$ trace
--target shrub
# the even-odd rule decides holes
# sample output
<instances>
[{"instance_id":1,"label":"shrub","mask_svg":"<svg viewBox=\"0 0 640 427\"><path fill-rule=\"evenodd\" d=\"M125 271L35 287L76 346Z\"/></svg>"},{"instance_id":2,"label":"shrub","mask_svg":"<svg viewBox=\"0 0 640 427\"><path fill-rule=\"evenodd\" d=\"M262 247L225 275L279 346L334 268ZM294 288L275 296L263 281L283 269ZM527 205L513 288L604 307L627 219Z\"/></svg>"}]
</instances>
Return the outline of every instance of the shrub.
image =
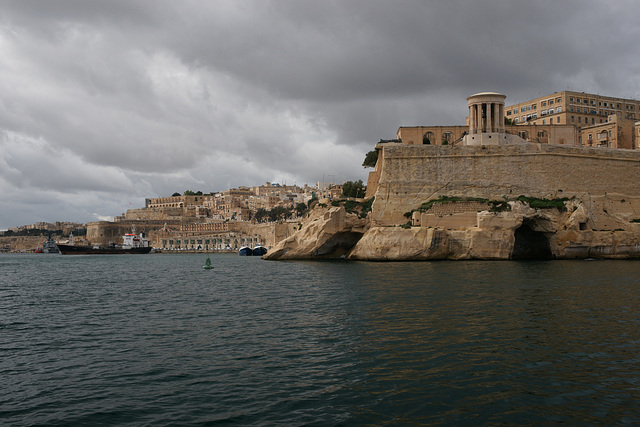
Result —
<instances>
[{"instance_id":1,"label":"shrub","mask_svg":"<svg viewBox=\"0 0 640 427\"><path fill-rule=\"evenodd\" d=\"M527 197L522 195L517 198L517 200L528 204L531 208L538 209L549 209L556 208L562 211L566 211L565 201L569 200L568 198L550 199Z\"/></svg>"}]
</instances>

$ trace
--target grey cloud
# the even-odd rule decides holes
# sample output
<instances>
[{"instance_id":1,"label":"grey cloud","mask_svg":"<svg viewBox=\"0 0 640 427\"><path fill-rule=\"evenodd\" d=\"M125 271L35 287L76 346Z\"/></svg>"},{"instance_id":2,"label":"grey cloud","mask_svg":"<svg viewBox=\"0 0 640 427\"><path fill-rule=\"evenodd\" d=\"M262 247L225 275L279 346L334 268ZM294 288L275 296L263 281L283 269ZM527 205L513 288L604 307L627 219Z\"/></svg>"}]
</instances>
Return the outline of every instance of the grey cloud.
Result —
<instances>
[{"instance_id":1,"label":"grey cloud","mask_svg":"<svg viewBox=\"0 0 640 427\"><path fill-rule=\"evenodd\" d=\"M117 205L127 198L138 201L187 189L209 191L279 180L313 183L328 175L345 179L367 178L360 164L365 154L379 138L392 138L399 126L465 123L467 95L488 89L505 93L511 103L556 91L574 89L625 97L640 97L640 61L632 50L640 31L634 19L635 1L572 0L564 1L451 0L390 2L380 0L180 1L140 0L82 1L78 0L44 1L0 1L0 131L22 137L22 145L4 140L0 158L7 166L0 174L0 193L16 201L0 215L0 229L15 224L9 211L28 219L29 193L56 192L51 211L90 220L98 216L118 214L129 205ZM50 168L60 175L45 183L31 177L37 170ZM67 173L58 165L71 162L76 174Z\"/></svg>"}]
</instances>

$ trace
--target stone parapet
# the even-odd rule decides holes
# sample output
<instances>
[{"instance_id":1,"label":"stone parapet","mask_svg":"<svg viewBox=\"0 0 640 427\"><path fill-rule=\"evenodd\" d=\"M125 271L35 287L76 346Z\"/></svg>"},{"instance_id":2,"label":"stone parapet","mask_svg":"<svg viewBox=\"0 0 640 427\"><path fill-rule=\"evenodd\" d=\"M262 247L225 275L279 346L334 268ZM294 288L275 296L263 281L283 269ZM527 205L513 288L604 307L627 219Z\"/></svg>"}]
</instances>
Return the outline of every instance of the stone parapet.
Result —
<instances>
[{"instance_id":1,"label":"stone parapet","mask_svg":"<svg viewBox=\"0 0 640 427\"><path fill-rule=\"evenodd\" d=\"M405 213L417 208L426 201L436 199L442 195L482 198L491 200L514 199L521 195L550 199L566 197L603 196L610 192L631 196L640 196L640 151L565 146L546 144L525 143L505 146L412 146L400 144L384 146L384 161L380 166L380 174L371 215L372 225L398 225L406 222Z\"/></svg>"}]
</instances>

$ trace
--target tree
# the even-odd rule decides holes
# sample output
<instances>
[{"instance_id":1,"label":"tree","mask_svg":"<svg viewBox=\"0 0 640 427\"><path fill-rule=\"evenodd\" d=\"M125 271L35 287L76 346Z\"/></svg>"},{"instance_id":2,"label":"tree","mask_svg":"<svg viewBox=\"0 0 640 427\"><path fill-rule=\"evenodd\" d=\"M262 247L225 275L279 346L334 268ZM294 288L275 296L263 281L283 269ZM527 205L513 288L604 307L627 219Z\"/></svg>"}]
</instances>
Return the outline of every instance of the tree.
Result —
<instances>
[{"instance_id":1,"label":"tree","mask_svg":"<svg viewBox=\"0 0 640 427\"><path fill-rule=\"evenodd\" d=\"M254 216L254 219L258 222L263 222L265 218L266 218L269 216L267 210L263 208L258 208Z\"/></svg>"},{"instance_id":2,"label":"tree","mask_svg":"<svg viewBox=\"0 0 640 427\"><path fill-rule=\"evenodd\" d=\"M307 209L307 205L304 203L297 203L295 209L298 217L303 216Z\"/></svg>"},{"instance_id":3,"label":"tree","mask_svg":"<svg viewBox=\"0 0 640 427\"><path fill-rule=\"evenodd\" d=\"M181 194L177 192L176 192L172 194L172 197L177 197L181 196Z\"/></svg>"},{"instance_id":4,"label":"tree","mask_svg":"<svg viewBox=\"0 0 640 427\"><path fill-rule=\"evenodd\" d=\"M277 206L275 207L269 211L269 217L271 221L276 221L280 219L284 219L290 217L292 212L288 209L281 206Z\"/></svg>"},{"instance_id":5,"label":"tree","mask_svg":"<svg viewBox=\"0 0 640 427\"><path fill-rule=\"evenodd\" d=\"M354 182L350 181L345 182L342 187L342 197L353 197L357 198L359 197L363 197L366 192L366 187L361 180L359 180Z\"/></svg>"},{"instance_id":6,"label":"tree","mask_svg":"<svg viewBox=\"0 0 640 427\"><path fill-rule=\"evenodd\" d=\"M362 166L366 168L367 167L375 167L378 157L378 150L372 150L367 153L363 162Z\"/></svg>"}]
</instances>

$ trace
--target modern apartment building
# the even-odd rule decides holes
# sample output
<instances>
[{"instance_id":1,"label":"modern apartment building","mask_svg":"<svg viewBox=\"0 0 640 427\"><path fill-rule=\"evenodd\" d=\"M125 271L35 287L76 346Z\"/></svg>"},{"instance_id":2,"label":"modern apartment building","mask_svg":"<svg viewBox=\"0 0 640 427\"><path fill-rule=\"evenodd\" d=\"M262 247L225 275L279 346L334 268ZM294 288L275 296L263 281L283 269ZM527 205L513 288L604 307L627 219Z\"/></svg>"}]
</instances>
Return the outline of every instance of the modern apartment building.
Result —
<instances>
[{"instance_id":1,"label":"modern apartment building","mask_svg":"<svg viewBox=\"0 0 640 427\"><path fill-rule=\"evenodd\" d=\"M577 126L581 128L607 122L607 118L618 113L623 119L640 120L640 100L635 100L611 97L581 92L563 91L505 107L505 117L512 120L513 124L568 124Z\"/></svg>"}]
</instances>

